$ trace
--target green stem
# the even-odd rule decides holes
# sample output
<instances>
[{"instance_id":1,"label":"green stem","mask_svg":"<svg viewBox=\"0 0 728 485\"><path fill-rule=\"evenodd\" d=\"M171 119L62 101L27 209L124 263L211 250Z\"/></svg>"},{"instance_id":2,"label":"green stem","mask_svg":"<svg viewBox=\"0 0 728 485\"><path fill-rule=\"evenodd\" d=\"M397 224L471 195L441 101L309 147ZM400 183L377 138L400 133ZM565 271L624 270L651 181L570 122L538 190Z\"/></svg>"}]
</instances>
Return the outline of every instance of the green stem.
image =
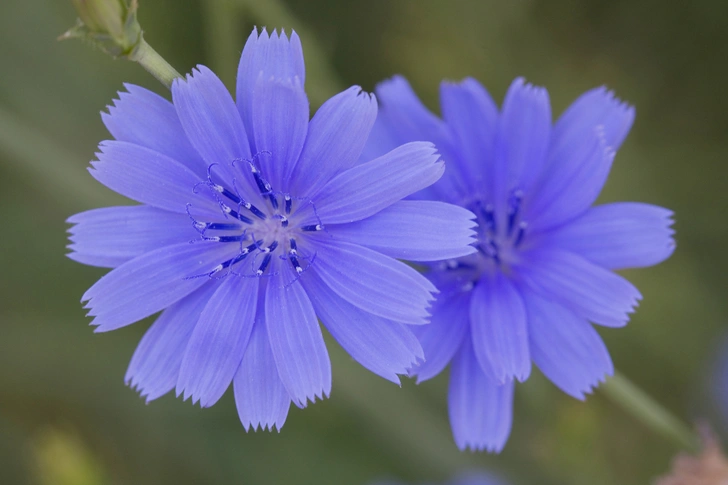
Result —
<instances>
[{"instance_id":1,"label":"green stem","mask_svg":"<svg viewBox=\"0 0 728 485\"><path fill-rule=\"evenodd\" d=\"M179 72L178 72L163 58L141 37L139 43L128 57L129 60L136 61L165 86L170 89L174 79L183 77Z\"/></svg>"},{"instance_id":2,"label":"green stem","mask_svg":"<svg viewBox=\"0 0 728 485\"><path fill-rule=\"evenodd\" d=\"M680 447L693 451L698 451L700 441L696 433L691 430L686 424L676 417L651 397L618 372L615 372L614 376L610 378L600 388L610 399L655 432L671 440Z\"/></svg>"}]
</instances>

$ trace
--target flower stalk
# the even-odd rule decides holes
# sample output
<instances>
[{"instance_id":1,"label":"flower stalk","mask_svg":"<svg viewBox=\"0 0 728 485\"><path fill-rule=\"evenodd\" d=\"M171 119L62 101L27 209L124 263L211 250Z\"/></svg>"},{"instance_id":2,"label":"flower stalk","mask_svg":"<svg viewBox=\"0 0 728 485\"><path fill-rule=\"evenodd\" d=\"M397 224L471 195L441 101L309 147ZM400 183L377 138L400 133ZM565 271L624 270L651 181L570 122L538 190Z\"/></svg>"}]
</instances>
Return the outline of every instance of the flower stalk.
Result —
<instances>
[{"instance_id":1,"label":"flower stalk","mask_svg":"<svg viewBox=\"0 0 728 485\"><path fill-rule=\"evenodd\" d=\"M611 400L648 427L657 434L669 439L680 447L690 451L697 451L700 447L700 440L697 434L681 420L671 413L650 396L620 373L615 371L614 376L608 379L600 388L605 395Z\"/></svg>"},{"instance_id":2,"label":"flower stalk","mask_svg":"<svg viewBox=\"0 0 728 485\"><path fill-rule=\"evenodd\" d=\"M166 87L170 89L174 79L183 77L178 71L177 71L155 50L142 38L134 50L128 57L128 59L139 63L142 67L159 81Z\"/></svg>"}]
</instances>

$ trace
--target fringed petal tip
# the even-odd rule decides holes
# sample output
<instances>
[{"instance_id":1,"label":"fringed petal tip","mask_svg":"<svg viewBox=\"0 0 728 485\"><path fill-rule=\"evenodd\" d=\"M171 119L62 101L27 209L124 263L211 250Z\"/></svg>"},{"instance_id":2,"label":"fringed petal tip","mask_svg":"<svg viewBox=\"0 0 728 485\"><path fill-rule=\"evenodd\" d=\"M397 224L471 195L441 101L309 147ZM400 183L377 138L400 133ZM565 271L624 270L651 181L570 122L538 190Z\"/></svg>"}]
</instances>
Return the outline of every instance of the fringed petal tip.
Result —
<instances>
[{"instance_id":1,"label":"fringed petal tip","mask_svg":"<svg viewBox=\"0 0 728 485\"><path fill-rule=\"evenodd\" d=\"M612 109L619 111L628 119L630 124L631 124L634 119L636 112L634 106L616 96L615 92L604 85L591 91L603 97L606 102L609 103Z\"/></svg>"},{"instance_id":2,"label":"fringed petal tip","mask_svg":"<svg viewBox=\"0 0 728 485\"><path fill-rule=\"evenodd\" d=\"M487 453L496 454L500 453L504 448L507 441L507 436L504 440L494 443L477 441L473 442L469 441L456 441L456 444L461 451L475 453L486 451Z\"/></svg>"},{"instance_id":3,"label":"fringed petal tip","mask_svg":"<svg viewBox=\"0 0 728 485\"><path fill-rule=\"evenodd\" d=\"M295 399L291 395L291 399L294 405L301 409L305 408L310 404L314 404L318 401L322 401L330 397L331 390L330 387L327 391L326 389L316 393L312 396L307 395L304 401L302 401Z\"/></svg>"},{"instance_id":4,"label":"fringed petal tip","mask_svg":"<svg viewBox=\"0 0 728 485\"><path fill-rule=\"evenodd\" d=\"M294 29L291 29L290 36L286 34L285 28L274 28L269 35L267 26L254 26L248 39L248 41L261 41L263 42L272 40L277 41L282 40L286 42L296 42L300 43L300 39Z\"/></svg>"},{"instance_id":5,"label":"fringed petal tip","mask_svg":"<svg viewBox=\"0 0 728 485\"><path fill-rule=\"evenodd\" d=\"M606 372L587 385L580 393L570 394L573 397L581 401L585 401L588 396L594 393L595 390L601 385L605 383L608 378L613 376L614 372L613 368Z\"/></svg>"},{"instance_id":6,"label":"fringed petal tip","mask_svg":"<svg viewBox=\"0 0 728 485\"><path fill-rule=\"evenodd\" d=\"M280 433L283 426L285 422L285 421L280 423L276 422L272 423L262 422L252 422L242 423L244 429L246 433L253 432L264 431L273 432L275 428L276 432Z\"/></svg>"}]
</instances>

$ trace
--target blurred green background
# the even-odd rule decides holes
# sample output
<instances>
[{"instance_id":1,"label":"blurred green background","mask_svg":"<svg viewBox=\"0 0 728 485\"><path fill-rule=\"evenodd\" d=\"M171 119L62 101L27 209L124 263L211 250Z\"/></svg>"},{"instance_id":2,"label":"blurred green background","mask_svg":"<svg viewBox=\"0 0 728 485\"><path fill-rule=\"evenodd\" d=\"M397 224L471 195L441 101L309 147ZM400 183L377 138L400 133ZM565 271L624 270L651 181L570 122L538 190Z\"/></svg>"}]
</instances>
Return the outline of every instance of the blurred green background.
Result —
<instances>
[{"instance_id":1,"label":"blurred green background","mask_svg":"<svg viewBox=\"0 0 728 485\"><path fill-rule=\"evenodd\" d=\"M245 433L240 426L230 392L212 409L202 410L169 395L148 405L122 382L127 363L148 322L106 334L93 334L79 302L82 292L106 271L76 264L64 257L66 217L81 210L124 202L94 181L85 171L98 142L108 137L99 115L125 81L140 84L165 95L164 88L134 63L113 60L77 41L58 43L55 38L75 22L70 2L55 0L4 0L0 5L0 215L3 228L0 249L0 483L53 485L150 484L315 484L358 485L377 478L396 477L411 481L439 481L464 468L492 468L515 484L564 485L646 484L666 470L676 449L598 393L582 403L565 396L538 374L517 389L514 431L502 455L459 453L451 439L446 410L446 374L420 386L405 380L401 389L366 372L330 341L334 373L332 398L303 410L292 409L282 433ZM512 78L521 75L548 88L556 114L584 90L605 83L638 108L636 126L620 151L602 200L643 200L675 209L679 248L671 259L658 267L625 273L643 292L644 300L627 328L602 330L618 369L684 419L713 416L705 391L710 360L728 320L727 276L728 272L728 89L728 3L715 0L670 3L655 0L535 1L434 0L343 2L336 0L141 0L140 19L148 41L182 73L203 62L233 87L238 57L253 24L298 29L309 64L307 86L313 107L346 86L358 83L370 91L379 80L398 72L407 76L428 105L436 109L439 80L475 76L500 100Z\"/></svg>"}]
</instances>

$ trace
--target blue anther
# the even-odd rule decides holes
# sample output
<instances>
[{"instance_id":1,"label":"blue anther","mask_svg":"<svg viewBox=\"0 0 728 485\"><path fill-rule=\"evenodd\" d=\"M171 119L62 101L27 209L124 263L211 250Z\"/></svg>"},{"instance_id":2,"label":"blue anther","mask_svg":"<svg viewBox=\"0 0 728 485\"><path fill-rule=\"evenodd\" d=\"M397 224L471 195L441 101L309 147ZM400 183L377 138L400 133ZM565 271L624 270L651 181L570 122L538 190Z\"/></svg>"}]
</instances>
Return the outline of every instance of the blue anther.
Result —
<instances>
[{"instance_id":1,"label":"blue anther","mask_svg":"<svg viewBox=\"0 0 728 485\"><path fill-rule=\"evenodd\" d=\"M485 223L484 226L488 231L495 233L496 231L496 220L494 214L494 208L491 204L487 204L483 207L479 202L480 211Z\"/></svg>"},{"instance_id":2,"label":"blue anther","mask_svg":"<svg viewBox=\"0 0 728 485\"><path fill-rule=\"evenodd\" d=\"M265 214L261 211L255 206L249 203L245 203L244 206L249 210L256 216L261 219L265 220L266 218Z\"/></svg>"},{"instance_id":3,"label":"blue anther","mask_svg":"<svg viewBox=\"0 0 728 485\"><path fill-rule=\"evenodd\" d=\"M273 241L267 248L263 248L261 251L265 253L269 253L275 251L275 250L278 246L278 241Z\"/></svg>"},{"instance_id":4,"label":"blue anther","mask_svg":"<svg viewBox=\"0 0 728 485\"><path fill-rule=\"evenodd\" d=\"M247 255L247 253L242 253L220 264L214 268L210 272L192 276L186 277L184 278L185 280L194 279L207 276L207 277L212 278L216 274L225 269L243 260Z\"/></svg>"},{"instance_id":5,"label":"blue anther","mask_svg":"<svg viewBox=\"0 0 728 485\"><path fill-rule=\"evenodd\" d=\"M204 229L216 230L220 230L224 231L231 230L236 230L240 228L240 226L236 224L222 223L206 223L206 228Z\"/></svg>"},{"instance_id":6,"label":"blue anther","mask_svg":"<svg viewBox=\"0 0 728 485\"><path fill-rule=\"evenodd\" d=\"M292 253L289 256L291 263L298 274L300 274L304 271L300 264L296 256Z\"/></svg>"},{"instance_id":7,"label":"blue anther","mask_svg":"<svg viewBox=\"0 0 728 485\"><path fill-rule=\"evenodd\" d=\"M513 230L520 211L523 194L521 190L515 190L511 196L509 202L508 219L508 223L507 234L511 235Z\"/></svg>"},{"instance_id":8,"label":"blue anther","mask_svg":"<svg viewBox=\"0 0 728 485\"><path fill-rule=\"evenodd\" d=\"M244 235L228 236L203 237L203 239L208 241L221 242L225 243L230 242L238 242L247 238L247 235L243 234Z\"/></svg>"},{"instance_id":9,"label":"blue anther","mask_svg":"<svg viewBox=\"0 0 728 485\"><path fill-rule=\"evenodd\" d=\"M297 244L295 240L296 239L291 238L289 241L290 245L290 253L293 254L297 254Z\"/></svg>"},{"instance_id":10,"label":"blue anther","mask_svg":"<svg viewBox=\"0 0 728 485\"><path fill-rule=\"evenodd\" d=\"M314 225L310 225L302 226L301 229L303 231L312 232L316 231L320 231L324 229L324 226L321 224L316 224Z\"/></svg>"},{"instance_id":11,"label":"blue anther","mask_svg":"<svg viewBox=\"0 0 728 485\"><path fill-rule=\"evenodd\" d=\"M251 163L250 166L252 174L261 194L266 195L271 191L271 186L264 181L256 167Z\"/></svg>"},{"instance_id":12,"label":"blue anther","mask_svg":"<svg viewBox=\"0 0 728 485\"><path fill-rule=\"evenodd\" d=\"M228 214L244 223L252 224L252 219L242 215L228 206L222 203L220 203L221 208L224 213Z\"/></svg>"},{"instance_id":13,"label":"blue anther","mask_svg":"<svg viewBox=\"0 0 728 485\"><path fill-rule=\"evenodd\" d=\"M525 221L518 224L518 231L516 237L514 241L513 246L515 248L519 246L523 240L527 228L527 224Z\"/></svg>"},{"instance_id":14,"label":"blue anther","mask_svg":"<svg viewBox=\"0 0 728 485\"><path fill-rule=\"evenodd\" d=\"M292 203L291 197L289 195L285 195L284 197L285 207L285 212L286 214L290 214L291 213Z\"/></svg>"},{"instance_id":15,"label":"blue anther","mask_svg":"<svg viewBox=\"0 0 728 485\"><path fill-rule=\"evenodd\" d=\"M254 242L242 250L242 253L247 254L256 249L260 249L260 244L262 244L262 240L259 240Z\"/></svg>"},{"instance_id":16,"label":"blue anther","mask_svg":"<svg viewBox=\"0 0 728 485\"><path fill-rule=\"evenodd\" d=\"M266 254L260 266L256 272L257 277L258 276L262 276L270 262L272 257L271 254Z\"/></svg>"}]
</instances>

